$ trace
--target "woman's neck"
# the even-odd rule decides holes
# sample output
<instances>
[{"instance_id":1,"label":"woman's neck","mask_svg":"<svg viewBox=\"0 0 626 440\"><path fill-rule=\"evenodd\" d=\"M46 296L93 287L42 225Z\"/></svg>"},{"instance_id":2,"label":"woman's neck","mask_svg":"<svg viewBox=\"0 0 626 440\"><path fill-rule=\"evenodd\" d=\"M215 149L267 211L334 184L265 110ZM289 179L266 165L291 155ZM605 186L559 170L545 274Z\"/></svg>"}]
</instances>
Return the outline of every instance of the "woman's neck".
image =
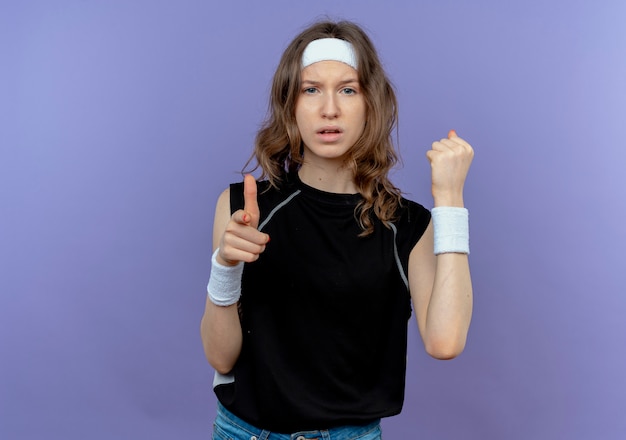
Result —
<instances>
[{"instance_id":1,"label":"woman's neck","mask_svg":"<svg viewBox=\"0 0 626 440\"><path fill-rule=\"evenodd\" d=\"M298 171L298 175L301 181L307 185L320 190L327 192L342 194L355 194L358 192L351 172L343 166L336 168L321 167L305 162Z\"/></svg>"}]
</instances>

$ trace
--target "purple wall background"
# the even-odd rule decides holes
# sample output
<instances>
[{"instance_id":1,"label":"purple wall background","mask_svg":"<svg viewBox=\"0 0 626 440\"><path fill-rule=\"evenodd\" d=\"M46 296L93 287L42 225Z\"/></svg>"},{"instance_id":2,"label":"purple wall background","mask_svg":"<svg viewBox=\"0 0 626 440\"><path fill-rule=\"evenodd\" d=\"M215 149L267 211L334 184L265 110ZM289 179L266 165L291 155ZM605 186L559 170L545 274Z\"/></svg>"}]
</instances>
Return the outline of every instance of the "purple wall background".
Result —
<instances>
[{"instance_id":1,"label":"purple wall background","mask_svg":"<svg viewBox=\"0 0 626 440\"><path fill-rule=\"evenodd\" d=\"M626 3L620 0L592 2L561 0L534 2L432 0L416 2L330 1L307 2L103 1L3 2L0 6L0 439L209 439L215 401L211 388L212 372L204 358L198 332L209 268L212 215L217 194L238 176L265 110L270 78L286 43L305 25L323 14L356 20L368 28L397 88L401 104L400 147L405 162L394 178L409 196L431 207L425 150L452 127L474 144L476 155L465 198L471 211L475 315L466 352L454 362L427 359L412 323L407 396L403 414L384 422L387 439L623 439L626 435L626 385L622 376L626 368L626 279L624 263L626 200L624 129L626 101Z\"/></svg>"}]
</instances>

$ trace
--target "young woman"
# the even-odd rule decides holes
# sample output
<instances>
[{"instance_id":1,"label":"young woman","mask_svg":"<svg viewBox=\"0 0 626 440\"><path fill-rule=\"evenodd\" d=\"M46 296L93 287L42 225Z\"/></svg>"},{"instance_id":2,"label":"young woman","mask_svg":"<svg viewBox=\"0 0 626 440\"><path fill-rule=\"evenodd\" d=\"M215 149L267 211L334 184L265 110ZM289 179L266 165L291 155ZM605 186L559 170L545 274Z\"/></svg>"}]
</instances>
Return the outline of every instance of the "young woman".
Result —
<instances>
[{"instance_id":1,"label":"young woman","mask_svg":"<svg viewBox=\"0 0 626 440\"><path fill-rule=\"evenodd\" d=\"M296 37L284 52L273 80L268 120L257 136L254 155L262 173L258 184L250 174L223 192L216 205L212 267L201 331L206 356L216 372L213 386L219 401L214 433L215 439L380 439L380 418L400 413L404 397L407 326L412 304L426 351L435 358L448 359L457 356L464 348L472 311L472 291L468 261L468 218L463 203L463 185L474 153L470 145L451 131L447 137L433 143L427 155L432 167L433 212L403 197L387 176L397 159L391 139L397 116L396 98L369 37L356 25L348 22L314 24Z\"/></svg>"}]
</instances>

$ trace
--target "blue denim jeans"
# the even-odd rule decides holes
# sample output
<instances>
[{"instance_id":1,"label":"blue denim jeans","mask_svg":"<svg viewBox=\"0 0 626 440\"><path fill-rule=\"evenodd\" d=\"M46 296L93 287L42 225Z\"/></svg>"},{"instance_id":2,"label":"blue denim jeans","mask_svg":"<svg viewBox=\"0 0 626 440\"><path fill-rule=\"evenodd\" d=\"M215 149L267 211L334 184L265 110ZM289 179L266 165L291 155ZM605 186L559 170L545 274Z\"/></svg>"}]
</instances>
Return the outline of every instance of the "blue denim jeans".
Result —
<instances>
[{"instance_id":1,"label":"blue denim jeans","mask_svg":"<svg viewBox=\"0 0 626 440\"><path fill-rule=\"evenodd\" d=\"M343 426L326 430L297 432L292 434L280 434L257 428L240 419L225 408L218 401L217 416L214 423L213 440L382 440L381 434L380 421L376 421L366 425L360 426Z\"/></svg>"}]
</instances>

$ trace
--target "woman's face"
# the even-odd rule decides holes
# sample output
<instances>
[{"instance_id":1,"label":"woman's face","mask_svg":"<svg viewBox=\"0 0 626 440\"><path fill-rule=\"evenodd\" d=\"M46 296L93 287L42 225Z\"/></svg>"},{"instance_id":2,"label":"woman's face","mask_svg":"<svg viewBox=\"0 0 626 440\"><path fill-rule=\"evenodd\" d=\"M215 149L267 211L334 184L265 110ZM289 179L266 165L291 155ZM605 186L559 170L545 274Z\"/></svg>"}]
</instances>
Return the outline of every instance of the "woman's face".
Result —
<instances>
[{"instance_id":1,"label":"woman's face","mask_svg":"<svg viewBox=\"0 0 626 440\"><path fill-rule=\"evenodd\" d=\"M295 110L296 122L304 144L304 154L305 162L313 162L342 161L347 153L364 131L366 119L366 104L360 85L357 71L349 65L336 61L322 61L309 65L301 71L301 86Z\"/></svg>"}]
</instances>

